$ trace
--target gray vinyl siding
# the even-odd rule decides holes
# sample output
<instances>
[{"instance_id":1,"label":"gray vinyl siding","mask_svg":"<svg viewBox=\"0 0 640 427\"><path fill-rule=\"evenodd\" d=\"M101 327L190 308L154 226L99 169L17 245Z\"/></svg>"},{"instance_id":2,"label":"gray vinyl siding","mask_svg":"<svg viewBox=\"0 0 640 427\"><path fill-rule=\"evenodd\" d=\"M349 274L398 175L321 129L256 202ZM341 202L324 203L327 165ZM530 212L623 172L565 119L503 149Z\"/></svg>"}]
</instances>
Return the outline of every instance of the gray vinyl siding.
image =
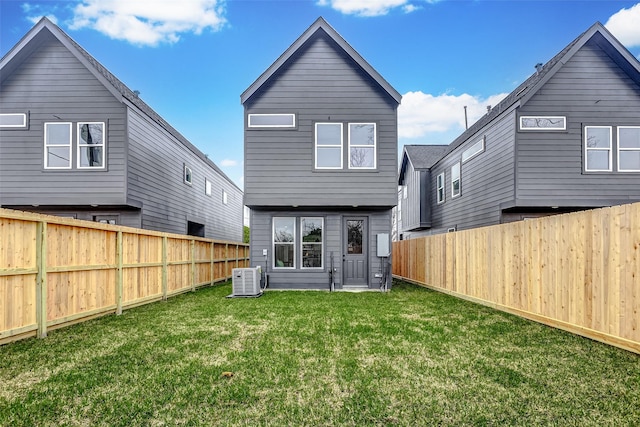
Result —
<instances>
[{"instance_id":1,"label":"gray vinyl siding","mask_svg":"<svg viewBox=\"0 0 640 427\"><path fill-rule=\"evenodd\" d=\"M596 36L581 48L520 110L519 115L559 115L567 117L567 132L532 132L520 131L517 135L517 198L520 204L544 204L558 206L598 206L618 202L640 200L640 174L615 172L617 153L614 149L614 173L584 173L584 126L592 125L613 126L640 126L640 88L611 58L596 42ZM616 136L614 127L613 131L614 145Z\"/></svg>"},{"instance_id":2,"label":"gray vinyl siding","mask_svg":"<svg viewBox=\"0 0 640 427\"><path fill-rule=\"evenodd\" d=\"M386 94L327 37L315 35L267 82L245 103L245 115L253 113L296 113L297 129L245 129L245 204L249 206L319 206L395 206L397 199L397 118L395 101ZM340 171L314 170L314 122L374 122L377 126L377 169L373 171L349 171L345 158L344 168ZM343 153L348 149L346 137L343 144Z\"/></svg>"},{"instance_id":3,"label":"gray vinyl siding","mask_svg":"<svg viewBox=\"0 0 640 427\"><path fill-rule=\"evenodd\" d=\"M141 214L139 210L131 209L125 209L121 207L102 209L98 208L62 207L50 207L46 208L34 207L30 207L29 211L43 214L60 216L79 220L92 221L96 220L95 216L102 217L116 218L116 224L136 228L141 228Z\"/></svg>"},{"instance_id":4,"label":"gray vinyl siding","mask_svg":"<svg viewBox=\"0 0 640 427\"><path fill-rule=\"evenodd\" d=\"M261 210L251 209L251 230L250 256L252 267L260 266L265 270L265 258L263 254L263 249L267 249L266 272L269 277L269 289L312 289L329 290L330 286L329 276L330 266L330 258L332 251L334 256L335 280L336 289L342 289L342 258L343 246L342 237L343 217L348 216L364 216L368 218L368 248L369 252L368 267L369 288L377 290L380 286L380 279L373 276L382 270L382 259L376 256L376 234L381 233L387 233L391 236L391 209L377 212L367 211L322 211L300 210L293 211ZM299 230L297 230L295 250L296 250L296 269L279 270L273 268L272 217L296 217L299 225L299 217L324 217L323 269L300 269L300 241Z\"/></svg>"},{"instance_id":5,"label":"gray vinyl siding","mask_svg":"<svg viewBox=\"0 0 640 427\"><path fill-rule=\"evenodd\" d=\"M205 237L242 242L243 232L243 196L241 190L216 171L197 155L155 123L133 109L129 109L129 136L128 195L131 200L142 204L142 228L157 230L181 234L187 234L187 221L197 222L205 225ZM183 173L185 164L192 169L192 185L184 184ZM212 196L205 195L205 178L212 182ZM228 195L228 204L223 204L222 193L223 189Z\"/></svg>"},{"instance_id":6,"label":"gray vinyl siding","mask_svg":"<svg viewBox=\"0 0 640 427\"><path fill-rule=\"evenodd\" d=\"M443 232L450 228L460 230L501 223L501 204L514 199L514 166L515 112L512 110L502 115L468 139L431 168L431 179L430 186L432 205L432 232ZM461 164L461 195L452 199L451 190L451 167L456 163L461 161L461 153L479 140L482 136L486 136L484 152ZM436 176L445 172L445 203L436 204Z\"/></svg>"},{"instance_id":7,"label":"gray vinyl siding","mask_svg":"<svg viewBox=\"0 0 640 427\"><path fill-rule=\"evenodd\" d=\"M405 174L405 182L407 194L407 198L402 200L402 228L401 233L407 231L419 229L424 226L425 218L421 218L422 214L422 210L425 206L425 198L428 198L428 186L425 190L422 184L425 180L425 175L429 172L420 171L416 171L410 161L407 166L407 170Z\"/></svg>"},{"instance_id":8,"label":"gray vinyl siding","mask_svg":"<svg viewBox=\"0 0 640 427\"><path fill-rule=\"evenodd\" d=\"M3 78L0 88L0 113L28 113L28 129L0 129L0 204L5 206L22 205L82 205L125 204L125 107L56 39L50 37L13 72ZM77 125L78 121L89 121L104 122L106 127L106 170L76 170L77 156ZM72 122L72 170L44 170L44 122Z\"/></svg>"}]
</instances>

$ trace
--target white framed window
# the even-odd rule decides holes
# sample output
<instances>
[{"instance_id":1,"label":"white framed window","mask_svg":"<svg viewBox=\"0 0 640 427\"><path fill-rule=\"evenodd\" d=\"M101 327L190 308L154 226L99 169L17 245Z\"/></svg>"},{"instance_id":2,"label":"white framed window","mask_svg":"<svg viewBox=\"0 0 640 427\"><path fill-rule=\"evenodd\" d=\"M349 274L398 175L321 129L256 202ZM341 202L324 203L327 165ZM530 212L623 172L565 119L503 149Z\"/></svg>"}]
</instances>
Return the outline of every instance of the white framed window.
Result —
<instances>
[{"instance_id":1,"label":"white framed window","mask_svg":"<svg viewBox=\"0 0 640 427\"><path fill-rule=\"evenodd\" d=\"M222 203L225 205L229 204L228 203L228 193L224 190L222 190Z\"/></svg>"},{"instance_id":2,"label":"white framed window","mask_svg":"<svg viewBox=\"0 0 640 427\"><path fill-rule=\"evenodd\" d=\"M618 161L618 171L623 172L640 172L640 126L618 126L617 131Z\"/></svg>"},{"instance_id":3,"label":"white framed window","mask_svg":"<svg viewBox=\"0 0 640 427\"><path fill-rule=\"evenodd\" d=\"M184 164L183 169L183 180L185 184L192 185L192 181L193 177L192 174L192 170L188 165Z\"/></svg>"},{"instance_id":4,"label":"white framed window","mask_svg":"<svg viewBox=\"0 0 640 427\"><path fill-rule=\"evenodd\" d=\"M585 151L585 171L612 171L612 126L585 126L585 139L584 143Z\"/></svg>"},{"instance_id":5,"label":"white framed window","mask_svg":"<svg viewBox=\"0 0 640 427\"><path fill-rule=\"evenodd\" d=\"M70 169L71 167L72 122L56 122L54 123L44 123L44 165L45 169Z\"/></svg>"},{"instance_id":6,"label":"white framed window","mask_svg":"<svg viewBox=\"0 0 640 427\"><path fill-rule=\"evenodd\" d=\"M2 113L0 116L0 128L27 128L27 115L24 113Z\"/></svg>"},{"instance_id":7,"label":"white framed window","mask_svg":"<svg viewBox=\"0 0 640 427\"><path fill-rule=\"evenodd\" d=\"M342 147L343 145L343 131L342 123L315 123L315 169L342 169L343 165Z\"/></svg>"},{"instance_id":8,"label":"white framed window","mask_svg":"<svg viewBox=\"0 0 640 427\"><path fill-rule=\"evenodd\" d=\"M284 114L248 114L248 128L295 128L296 125L295 114L288 113Z\"/></svg>"},{"instance_id":9,"label":"white framed window","mask_svg":"<svg viewBox=\"0 0 640 427\"><path fill-rule=\"evenodd\" d=\"M566 130L566 116L520 116L520 130L547 131L561 131Z\"/></svg>"},{"instance_id":10,"label":"white framed window","mask_svg":"<svg viewBox=\"0 0 640 427\"><path fill-rule=\"evenodd\" d=\"M105 122L77 122L77 165L78 169L105 169Z\"/></svg>"},{"instance_id":11,"label":"white framed window","mask_svg":"<svg viewBox=\"0 0 640 427\"><path fill-rule=\"evenodd\" d=\"M451 167L451 192L452 198L460 196L461 179L460 166L460 161Z\"/></svg>"},{"instance_id":12,"label":"white framed window","mask_svg":"<svg viewBox=\"0 0 640 427\"><path fill-rule=\"evenodd\" d=\"M437 203L440 204L445 202L445 173L443 172L437 176Z\"/></svg>"},{"instance_id":13,"label":"white framed window","mask_svg":"<svg viewBox=\"0 0 640 427\"><path fill-rule=\"evenodd\" d=\"M469 160L483 152L484 152L485 148L485 138L484 136L480 139L470 147L464 151L461 156L462 164Z\"/></svg>"},{"instance_id":14,"label":"white framed window","mask_svg":"<svg viewBox=\"0 0 640 427\"><path fill-rule=\"evenodd\" d=\"M376 169L376 123L349 123L348 128L349 154L349 169Z\"/></svg>"},{"instance_id":15,"label":"white framed window","mask_svg":"<svg viewBox=\"0 0 640 427\"><path fill-rule=\"evenodd\" d=\"M323 268L323 237L324 219L321 217L303 217L300 219L301 251L302 268Z\"/></svg>"},{"instance_id":16,"label":"white framed window","mask_svg":"<svg viewBox=\"0 0 640 427\"><path fill-rule=\"evenodd\" d=\"M205 194L208 196L212 196L212 183L206 177L205 179Z\"/></svg>"},{"instance_id":17,"label":"white framed window","mask_svg":"<svg viewBox=\"0 0 640 427\"><path fill-rule=\"evenodd\" d=\"M273 217L273 269L295 269L295 263L296 217Z\"/></svg>"}]
</instances>

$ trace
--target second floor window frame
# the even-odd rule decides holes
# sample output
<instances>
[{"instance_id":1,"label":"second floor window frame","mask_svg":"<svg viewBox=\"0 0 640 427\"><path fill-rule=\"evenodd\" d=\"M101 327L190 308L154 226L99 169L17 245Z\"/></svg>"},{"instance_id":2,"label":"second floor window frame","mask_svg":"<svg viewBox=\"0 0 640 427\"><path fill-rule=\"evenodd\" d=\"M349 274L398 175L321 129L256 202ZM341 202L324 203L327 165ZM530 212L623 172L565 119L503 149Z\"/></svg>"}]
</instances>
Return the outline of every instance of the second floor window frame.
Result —
<instances>
[{"instance_id":1,"label":"second floor window frame","mask_svg":"<svg viewBox=\"0 0 640 427\"><path fill-rule=\"evenodd\" d=\"M460 197L461 193L461 163L457 161L451 168L451 194L452 198Z\"/></svg>"},{"instance_id":2,"label":"second floor window frame","mask_svg":"<svg viewBox=\"0 0 640 427\"><path fill-rule=\"evenodd\" d=\"M72 143L73 139L72 130L72 122L44 122L44 168L50 170L67 170L72 169ZM60 166L52 166L51 158L66 161L66 165ZM54 131L54 127L59 130Z\"/></svg>"},{"instance_id":3,"label":"second floor window frame","mask_svg":"<svg viewBox=\"0 0 640 427\"><path fill-rule=\"evenodd\" d=\"M612 154L613 150L613 131L612 126L591 126L589 125L584 127L584 154L585 158L584 167L584 172L613 172L613 158ZM589 161L592 155L599 155L598 160L602 161L604 158L601 153L605 153L606 156L607 168L590 166ZM599 139L593 139L597 136L596 132L606 131L607 136L606 146L605 147ZM593 131L591 135L589 131ZM594 158L593 162L597 161Z\"/></svg>"},{"instance_id":4,"label":"second floor window frame","mask_svg":"<svg viewBox=\"0 0 640 427\"><path fill-rule=\"evenodd\" d=\"M377 128L376 123L368 122L350 122L348 125L348 141L349 147L348 160L349 170L375 170L377 167ZM358 130L367 128L366 127L370 128L370 135L366 136L366 141L355 141L358 134ZM356 162L366 162L366 165L357 165ZM367 153L371 151L373 154L369 157Z\"/></svg>"},{"instance_id":5,"label":"second floor window frame","mask_svg":"<svg viewBox=\"0 0 640 427\"><path fill-rule=\"evenodd\" d=\"M105 159L106 157L106 127L104 122L87 122L77 122L77 133L76 137L77 143L77 168L85 170L105 169L106 165ZM97 163L97 166L91 164L87 166L82 165L83 160L93 163ZM99 138L95 143L92 139L97 137ZM90 133L93 128L94 130L93 134ZM94 158L98 155L98 159Z\"/></svg>"},{"instance_id":6,"label":"second floor window frame","mask_svg":"<svg viewBox=\"0 0 640 427\"><path fill-rule=\"evenodd\" d=\"M315 131L314 140L314 165L316 170L339 170L343 169L343 148L344 144L343 139L343 123L339 122L316 122L314 126ZM339 165L336 164L324 165L319 162L320 159L319 152L330 152L334 153L339 152ZM323 129L327 129L327 135L324 135ZM332 162L336 159L332 157ZM335 137L339 134L339 138ZM320 162L324 162L323 158Z\"/></svg>"},{"instance_id":7,"label":"second floor window frame","mask_svg":"<svg viewBox=\"0 0 640 427\"><path fill-rule=\"evenodd\" d=\"M437 204L441 204L445 202L446 195L445 186L445 173L443 172L438 175L437 176L436 180L437 200Z\"/></svg>"},{"instance_id":8,"label":"second floor window frame","mask_svg":"<svg viewBox=\"0 0 640 427\"><path fill-rule=\"evenodd\" d=\"M623 173L636 173L640 172L640 163L635 167L622 167L622 158L626 156L636 156L636 161L640 162L640 126L618 126L616 133L617 144L616 144L618 152L617 155L617 171ZM637 135L629 141L621 136L621 131L632 131Z\"/></svg>"}]
</instances>

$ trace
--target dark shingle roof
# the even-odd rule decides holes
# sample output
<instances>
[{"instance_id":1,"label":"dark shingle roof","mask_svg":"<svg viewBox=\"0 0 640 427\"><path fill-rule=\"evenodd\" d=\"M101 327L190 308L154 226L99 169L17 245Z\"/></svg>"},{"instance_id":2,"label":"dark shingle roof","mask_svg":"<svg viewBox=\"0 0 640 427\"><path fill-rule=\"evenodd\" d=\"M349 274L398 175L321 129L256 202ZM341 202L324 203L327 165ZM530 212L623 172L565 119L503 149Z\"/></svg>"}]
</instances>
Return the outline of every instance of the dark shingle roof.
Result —
<instances>
[{"instance_id":1,"label":"dark shingle roof","mask_svg":"<svg viewBox=\"0 0 640 427\"><path fill-rule=\"evenodd\" d=\"M402 185L409 161L410 161L415 170L422 170L431 168L434 164L438 162L447 151L449 147L448 145L405 145L404 147L401 165L399 173L398 185Z\"/></svg>"},{"instance_id":2,"label":"dark shingle roof","mask_svg":"<svg viewBox=\"0 0 640 427\"><path fill-rule=\"evenodd\" d=\"M405 150L412 164L415 169L427 169L432 167L442 156L448 150L448 145L406 145Z\"/></svg>"}]
</instances>

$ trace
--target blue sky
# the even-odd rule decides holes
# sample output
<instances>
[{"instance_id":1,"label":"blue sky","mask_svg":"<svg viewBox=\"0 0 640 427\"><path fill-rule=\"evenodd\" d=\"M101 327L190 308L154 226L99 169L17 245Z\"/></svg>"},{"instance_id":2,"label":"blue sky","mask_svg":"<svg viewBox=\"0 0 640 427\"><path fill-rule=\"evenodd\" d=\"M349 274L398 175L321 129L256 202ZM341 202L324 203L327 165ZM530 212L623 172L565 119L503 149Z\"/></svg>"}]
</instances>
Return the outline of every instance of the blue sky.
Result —
<instances>
[{"instance_id":1,"label":"blue sky","mask_svg":"<svg viewBox=\"0 0 640 427\"><path fill-rule=\"evenodd\" d=\"M597 20L602 22L636 57L640 57L640 3L636 1L448 0L117 0L42 1L0 0L0 56L4 56L42 15L49 17L132 90L139 90L147 103L225 171L234 182L243 187L243 114L239 96L264 71L321 15L404 97L399 112L399 149L405 144L447 144L464 130L464 105L468 106L470 124L535 71L534 64L547 61Z\"/></svg>"}]
</instances>

